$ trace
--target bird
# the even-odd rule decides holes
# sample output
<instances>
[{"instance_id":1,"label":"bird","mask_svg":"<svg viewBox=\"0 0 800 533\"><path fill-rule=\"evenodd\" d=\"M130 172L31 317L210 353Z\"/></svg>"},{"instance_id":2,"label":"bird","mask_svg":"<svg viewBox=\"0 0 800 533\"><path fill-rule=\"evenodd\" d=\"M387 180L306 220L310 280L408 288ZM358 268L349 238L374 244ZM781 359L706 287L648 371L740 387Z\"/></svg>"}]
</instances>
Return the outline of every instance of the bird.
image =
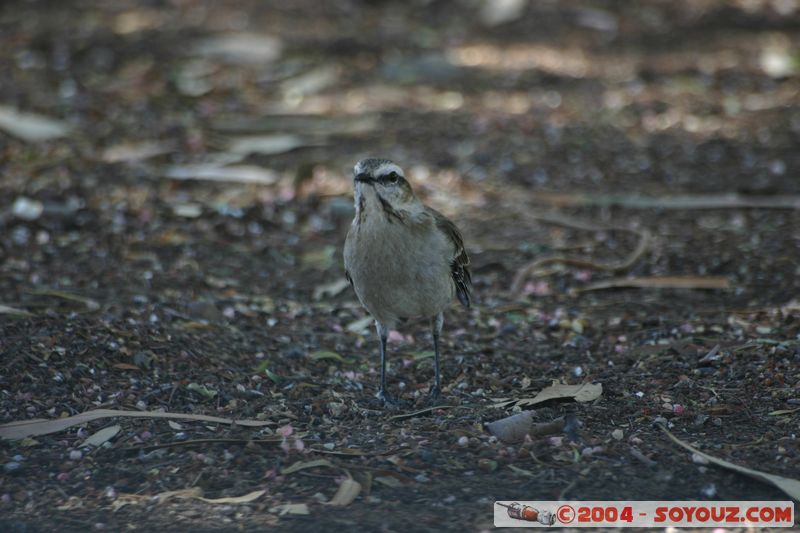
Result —
<instances>
[{"instance_id":1,"label":"bird","mask_svg":"<svg viewBox=\"0 0 800 533\"><path fill-rule=\"evenodd\" d=\"M374 320L380 343L381 372L379 389L376 396L387 407L396 408L403 404L388 393L386 383L386 348L388 333L401 321L412 318L425 318L430 320L434 349L434 382L428 395L432 402L441 394L440 353L439 343L444 321L444 311L455 298L466 307L471 306L471 281L470 262L461 233L454 223L434 209L425 205L416 197L401 167L389 159L367 158L357 162L353 170L355 215L346 238L343 251L345 274L358 299Z\"/></svg>"}]
</instances>

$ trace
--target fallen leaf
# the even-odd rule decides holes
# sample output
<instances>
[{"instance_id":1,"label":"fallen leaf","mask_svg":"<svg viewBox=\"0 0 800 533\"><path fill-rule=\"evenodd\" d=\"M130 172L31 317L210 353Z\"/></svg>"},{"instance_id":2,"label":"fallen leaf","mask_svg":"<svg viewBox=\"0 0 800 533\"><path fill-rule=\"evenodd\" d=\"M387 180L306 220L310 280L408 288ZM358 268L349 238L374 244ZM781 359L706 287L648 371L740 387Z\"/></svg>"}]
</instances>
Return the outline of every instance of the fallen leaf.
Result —
<instances>
[{"instance_id":1,"label":"fallen leaf","mask_svg":"<svg viewBox=\"0 0 800 533\"><path fill-rule=\"evenodd\" d=\"M174 498L184 499L197 498L202 497L202 490L198 487L163 492L158 494L153 497L157 502L158 504L162 504Z\"/></svg>"},{"instance_id":2,"label":"fallen leaf","mask_svg":"<svg viewBox=\"0 0 800 533\"><path fill-rule=\"evenodd\" d=\"M100 304L96 301L90 298L59 290L51 289L38 289L29 291L29 294L35 295L56 297L64 300L77 302L85 305L89 311L95 311L100 308Z\"/></svg>"},{"instance_id":3,"label":"fallen leaf","mask_svg":"<svg viewBox=\"0 0 800 533\"><path fill-rule=\"evenodd\" d=\"M225 497L212 499L201 497L196 497L196 499L212 504L231 504L248 503L254 501L262 496L266 493L266 490L257 490L241 496L235 497Z\"/></svg>"},{"instance_id":4,"label":"fallen leaf","mask_svg":"<svg viewBox=\"0 0 800 533\"><path fill-rule=\"evenodd\" d=\"M800 209L800 195L742 195L735 193L680 195L661 197L652 197L636 195L607 195L559 193L545 193L541 192L531 198L532 202L564 207L569 206L613 206L632 209L664 209L668 210L719 209L738 209L745 208L758 209Z\"/></svg>"},{"instance_id":5,"label":"fallen leaf","mask_svg":"<svg viewBox=\"0 0 800 533\"><path fill-rule=\"evenodd\" d=\"M250 33L229 33L205 39L195 44L194 49L195 54L217 58L236 63L250 63L257 64L262 66L279 58L281 53L282 47L280 40L269 35Z\"/></svg>"},{"instance_id":6,"label":"fallen leaf","mask_svg":"<svg viewBox=\"0 0 800 533\"><path fill-rule=\"evenodd\" d=\"M306 252L301 257L301 262L306 266L312 267L321 270L326 270L333 265L334 257L337 249L333 246L324 246L324 247Z\"/></svg>"},{"instance_id":7,"label":"fallen leaf","mask_svg":"<svg viewBox=\"0 0 800 533\"><path fill-rule=\"evenodd\" d=\"M288 514L293 515L309 515L310 513L307 504L303 503L297 504L287 503L274 508L279 511L279 515L283 516Z\"/></svg>"},{"instance_id":8,"label":"fallen leaf","mask_svg":"<svg viewBox=\"0 0 800 533\"><path fill-rule=\"evenodd\" d=\"M553 380L553 384L539 392L535 397L531 398L513 399L515 398L500 399L492 406L497 407L509 407L513 405L518 405L522 407L538 404L550 400L566 398L571 398L579 402L585 402L592 401L600 397L602 393L602 385L598 383L587 383L575 385L566 385Z\"/></svg>"},{"instance_id":9,"label":"fallen leaf","mask_svg":"<svg viewBox=\"0 0 800 533\"><path fill-rule=\"evenodd\" d=\"M336 493L331 500L327 502L327 505L338 506L346 506L353 502L360 492L362 487L360 483L351 478L343 480Z\"/></svg>"},{"instance_id":10,"label":"fallen leaf","mask_svg":"<svg viewBox=\"0 0 800 533\"><path fill-rule=\"evenodd\" d=\"M191 383L185 387L187 390L195 392L208 399L212 399L217 396L218 392L198 383Z\"/></svg>"},{"instance_id":11,"label":"fallen leaf","mask_svg":"<svg viewBox=\"0 0 800 533\"><path fill-rule=\"evenodd\" d=\"M317 93L333 85L338 79L338 67L331 65L323 65L284 81L281 85L282 91L291 98L296 97L306 96Z\"/></svg>"},{"instance_id":12,"label":"fallen leaf","mask_svg":"<svg viewBox=\"0 0 800 533\"><path fill-rule=\"evenodd\" d=\"M20 317L29 317L34 315L24 310L19 309L6 305L0 304L0 315L10 315Z\"/></svg>"},{"instance_id":13,"label":"fallen leaf","mask_svg":"<svg viewBox=\"0 0 800 533\"><path fill-rule=\"evenodd\" d=\"M324 297L334 297L341 293L349 286L349 282L345 279L340 279L333 282L320 285L316 287L313 292L313 298L318 301Z\"/></svg>"},{"instance_id":14,"label":"fallen leaf","mask_svg":"<svg viewBox=\"0 0 800 533\"><path fill-rule=\"evenodd\" d=\"M119 433L121 429L121 425L114 425L102 429L91 435L83 442L82 446L89 446L98 447L111 439Z\"/></svg>"},{"instance_id":15,"label":"fallen leaf","mask_svg":"<svg viewBox=\"0 0 800 533\"><path fill-rule=\"evenodd\" d=\"M528 4L527 0L484 0L479 13L480 20L487 26L496 26L516 20L521 17L525 9Z\"/></svg>"},{"instance_id":16,"label":"fallen leaf","mask_svg":"<svg viewBox=\"0 0 800 533\"><path fill-rule=\"evenodd\" d=\"M63 504L56 507L57 510L61 511L77 509L83 507L83 503L79 498L75 496L70 496L67 502Z\"/></svg>"},{"instance_id":17,"label":"fallen leaf","mask_svg":"<svg viewBox=\"0 0 800 533\"><path fill-rule=\"evenodd\" d=\"M101 160L108 163L129 162L137 161L147 159L172 152L175 148L170 145L157 142L146 141L134 143L127 142L111 146L105 149L100 156Z\"/></svg>"},{"instance_id":18,"label":"fallen leaf","mask_svg":"<svg viewBox=\"0 0 800 533\"><path fill-rule=\"evenodd\" d=\"M297 148L308 145L308 143L298 136L289 134L274 134L270 135L264 135L236 137L230 140L228 144L228 150L234 153L245 154L250 154L255 153L265 155L274 155L288 152Z\"/></svg>"},{"instance_id":19,"label":"fallen leaf","mask_svg":"<svg viewBox=\"0 0 800 533\"><path fill-rule=\"evenodd\" d=\"M653 277L629 278L616 278L592 283L576 289L576 292L584 292L614 288L645 288L668 289L727 289L731 288L730 282L726 277L711 276L707 277L699 276L655 276Z\"/></svg>"},{"instance_id":20,"label":"fallen leaf","mask_svg":"<svg viewBox=\"0 0 800 533\"><path fill-rule=\"evenodd\" d=\"M269 421L249 420L238 420L198 414L185 414L165 412L143 412L106 409L98 409L85 412L78 415L50 420L34 419L12 422L0 425L0 439L16 440L31 436L43 435L55 433L71 427L99 419L113 417L150 418L177 419L209 422L244 426L249 427L262 427L273 423Z\"/></svg>"},{"instance_id":21,"label":"fallen leaf","mask_svg":"<svg viewBox=\"0 0 800 533\"><path fill-rule=\"evenodd\" d=\"M657 424L673 442L702 458L715 465L732 470L776 487L788 495L796 501L800 501L800 480L796 480L743 467L715 457L700 451L677 438L662 425Z\"/></svg>"},{"instance_id":22,"label":"fallen leaf","mask_svg":"<svg viewBox=\"0 0 800 533\"><path fill-rule=\"evenodd\" d=\"M777 410L769 413L768 412L768 416L780 416L794 413L800 411L800 407L792 409Z\"/></svg>"},{"instance_id":23,"label":"fallen leaf","mask_svg":"<svg viewBox=\"0 0 800 533\"><path fill-rule=\"evenodd\" d=\"M69 126L64 122L40 115L32 113L21 112L11 107L5 106L0 106L0 129L22 140L29 142L34 142L45 141L65 136L69 131Z\"/></svg>"},{"instance_id":24,"label":"fallen leaf","mask_svg":"<svg viewBox=\"0 0 800 533\"><path fill-rule=\"evenodd\" d=\"M282 475L286 475L297 472L304 469L322 467L333 468L337 468L334 464L329 461L325 459L316 459L318 460L305 461L301 461L297 462L286 468L280 471Z\"/></svg>"},{"instance_id":25,"label":"fallen leaf","mask_svg":"<svg viewBox=\"0 0 800 533\"><path fill-rule=\"evenodd\" d=\"M111 366L114 368L122 370L139 370L141 369L137 366L132 364L126 363L117 363Z\"/></svg>"},{"instance_id":26,"label":"fallen leaf","mask_svg":"<svg viewBox=\"0 0 800 533\"><path fill-rule=\"evenodd\" d=\"M517 474L522 475L528 477L539 477L531 472L531 471L520 468L508 463L507 467Z\"/></svg>"},{"instance_id":27,"label":"fallen leaf","mask_svg":"<svg viewBox=\"0 0 800 533\"><path fill-rule=\"evenodd\" d=\"M346 330L352 333L361 334L364 330L368 328L373 324L374 320L372 317L368 316L352 322L346 326Z\"/></svg>"},{"instance_id":28,"label":"fallen leaf","mask_svg":"<svg viewBox=\"0 0 800 533\"><path fill-rule=\"evenodd\" d=\"M388 476L378 476L374 478L374 481L382 484L391 488L398 488L403 487L404 484L401 481L394 477Z\"/></svg>"},{"instance_id":29,"label":"fallen leaf","mask_svg":"<svg viewBox=\"0 0 800 533\"><path fill-rule=\"evenodd\" d=\"M275 171L252 165L243 165L223 166L216 164L196 164L194 165L177 165L166 168L163 172L164 177L177 180L195 180L270 185L278 182L278 175Z\"/></svg>"}]
</instances>

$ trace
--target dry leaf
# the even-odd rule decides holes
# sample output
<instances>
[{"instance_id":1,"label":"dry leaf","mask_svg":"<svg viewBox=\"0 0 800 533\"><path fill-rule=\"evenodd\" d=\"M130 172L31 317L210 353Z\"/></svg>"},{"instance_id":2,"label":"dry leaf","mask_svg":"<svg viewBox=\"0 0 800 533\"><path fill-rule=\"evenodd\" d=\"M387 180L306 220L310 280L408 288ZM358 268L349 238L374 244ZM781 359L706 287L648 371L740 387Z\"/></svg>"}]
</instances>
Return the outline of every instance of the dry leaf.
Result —
<instances>
[{"instance_id":1,"label":"dry leaf","mask_svg":"<svg viewBox=\"0 0 800 533\"><path fill-rule=\"evenodd\" d=\"M174 498L185 499L202 497L202 489L198 487L163 492L154 496L154 499L160 504L166 503L169 500Z\"/></svg>"},{"instance_id":2,"label":"dry leaf","mask_svg":"<svg viewBox=\"0 0 800 533\"><path fill-rule=\"evenodd\" d=\"M229 61L236 63L250 63L262 66L279 58L282 50L281 40L268 35L252 33L229 33L205 39L195 45L194 52L197 54Z\"/></svg>"},{"instance_id":3,"label":"dry leaf","mask_svg":"<svg viewBox=\"0 0 800 533\"><path fill-rule=\"evenodd\" d=\"M677 438L662 425L658 425L667 435L672 441L691 452L715 465L735 471L776 487L796 501L800 501L800 481L743 467L715 457L707 454L698 450Z\"/></svg>"},{"instance_id":4,"label":"dry leaf","mask_svg":"<svg viewBox=\"0 0 800 533\"><path fill-rule=\"evenodd\" d=\"M141 369L137 366L132 364L126 363L117 363L113 365L112 366L112 367L117 369L124 370L139 370Z\"/></svg>"},{"instance_id":5,"label":"dry leaf","mask_svg":"<svg viewBox=\"0 0 800 533\"><path fill-rule=\"evenodd\" d=\"M13 108L6 106L0 106L0 129L22 140L29 142L45 141L65 136L69 130L68 125L64 122L56 120L37 114L21 112Z\"/></svg>"},{"instance_id":6,"label":"dry leaf","mask_svg":"<svg viewBox=\"0 0 800 533\"><path fill-rule=\"evenodd\" d=\"M353 502L359 494L361 490L361 484L353 479L352 478L348 478L343 480L334 496L327 504L334 506L346 506Z\"/></svg>"},{"instance_id":7,"label":"dry leaf","mask_svg":"<svg viewBox=\"0 0 800 533\"><path fill-rule=\"evenodd\" d=\"M29 317L34 315L24 310L19 309L6 305L0 304L0 315L9 315L21 317Z\"/></svg>"},{"instance_id":8,"label":"dry leaf","mask_svg":"<svg viewBox=\"0 0 800 533\"><path fill-rule=\"evenodd\" d=\"M353 333L360 334L364 331L363 330L371 326L374 320L373 318L368 316L350 323L346 326L346 330Z\"/></svg>"},{"instance_id":9,"label":"dry leaf","mask_svg":"<svg viewBox=\"0 0 800 533\"><path fill-rule=\"evenodd\" d=\"M16 440L31 436L44 435L58 432L71 427L99 419L113 417L154 418L190 420L239 425L250 427L262 427L273 423L269 421L247 420L237 420L206 415L173 413L167 412L148 412L126 411L107 409L97 409L69 417L49 420L37 419L18 421L0 425L0 439Z\"/></svg>"},{"instance_id":10,"label":"dry leaf","mask_svg":"<svg viewBox=\"0 0 800 533\"><path fill-rule=\"evenodd\" d=\"M296 515L306 515L310 514L307 504L304 503L296 504L287 503L277 507L276 510L278 510L281 516L289 514Z\"/></svg>"},{"instance_id":11,"label":"dry leaf","mask_svg":"<svg viewBox=\"0 0 800 533\"><path fill-rule=\"evenodd\" d=\"M330 283L320 285L316 287L313 292L313 298L318 301L324 297L334 297L341 293L349 286L349 282L345 279L340 279Z\"/></svg>"},{"instance_id":12,"label":"dry leaf","mask_svg":"<svg viewBox=\"0 0 800 533\"><path fill-rule=\"evenodd\" d=\"M539 192L530 199L534 202L563 207L568 206L614 206L632 209L661 209L672 210L760 208L765 209L800 209L800 195L742 195L734 193L683 195L679 195L663 197L652 197L636 195L609 195L557 193L549 193Z\"/></svg>"},{"instance_id":13,"label":"dry leaf","mask_svg":"<svg viewBox=\"0 0 800 533\"><path fill-rule=\"evenodd\" d=\"M245 136L232 138L228 145L228 150L234 153L245 154L250 154L255 153L265 155L274 155L288 152L297 148L308 145L309 144L298 136L289 134L273 134L271 135Z\"/></svg>"},{"instance_id":14,"label":"dry leaf","mask_svg":"<svg viewBox=\"0 0 800 533\"><path fill-rule=\"evenodd\" d=\"M374 478L374 481L382 484L389 487L394 488L399 488L403 486L403 483L395 477L387 476L378 476Z\"/></svg>"},{"instance_id":15,"label":"dry leaf","mask_svg":"<svg viewBox=\"0 0 800 533\"><path fill-rule=\"evenodd\" d=\"M329 461L325 459L316 459L318 460L304 461L299 461L284 469L280 471L282 475L286 475L297 472L304 469L319 467L338 468Z\"/></svg>"},{"instance_id":16,"label":"dry leaf","mask_svg":"<svg viewBox=\"0 0 800 533\"><path fill-rule=\"evenodd\" d=\"M100 157L102 161L110 163L125 162L130 162L142 160L169 153L175 150L173 146L156 142L145 141L147 142L131 143L128 142L111 146L105 149Z\"/></svg>"},{"instance_id":17,"label":"dry leaf","mask_svg":"<svg viewBox=\"0 0 800 533\"><path fill-rule=\"evenodd\" d=\"M61 505L56 507L57 510L61 511L77 509L83 507L83 503L79 498L75 496L70 496L67 502Z\"/></svg>"},{"instance_id":18,"label":"dry leaf","mask_svg":"<svg viewBox=\"0 0 800 533\"><path fill-rule=\"evenodd\" d=\"M241 496L235 497L225 497L212 499L201 497L196 498L200 500L212 504L231 504L248 503L254 501L262 496L266 493L266 490L257 490Z\"/></svg>"},{"instance_id":19,"label":"dry leaf","mask_svg":"<svg viewBox=\"0 0 800 533\"><path fill-rule=\"evenodd\" d=\"M731 286L730 282L726 277L712 276L707 277L699 276L656 276L652 277L628 278L616 278L589 284L579 288L575 292L583 292L615 288L645 288L668 289L729 289Z\"/></svg>"},{"instance_id":20,"label":"dry leaf","mask_svg":"<svg viewBox=\"0 0 800 533\"><path fill-rule=\"evenodd\" d=\"M164 177L177 180L196 180L226 182L244 183L270 185L278 181L278 175L275 171L252 165L242 165L224 166L213 164L177 165L166 168L163 173Z\"/></svg>"},{"instance_id":21,"label":"dry leaf","mask_svg":"<svg viewBox=\"0 0 800 533\"><path fill-rule=\"evenodd\" d=\"M98 447L108 441L119 433L121 429L121 425L114 425L102 429L90 436L83 442L82 446L89 446Z\"/></svg>"},{"instance_id":22,"label":"dry leaf","mask_svg":"<svg viewBox=\"0 0 800 533\"><path fill-rule=\"evenodd\" d=\"M500 399L492 406L497 407L509 407L513 405L518 405L522 407L533 405L550 400L566 398L571 398L579 402L585 402L592 401L600 397L602 393L602 385L598 383L587 383L576 385L570 385L562 384L554 380L552 385L542 390L534 398L513 399Z\"/></svg>"}]
</instances>

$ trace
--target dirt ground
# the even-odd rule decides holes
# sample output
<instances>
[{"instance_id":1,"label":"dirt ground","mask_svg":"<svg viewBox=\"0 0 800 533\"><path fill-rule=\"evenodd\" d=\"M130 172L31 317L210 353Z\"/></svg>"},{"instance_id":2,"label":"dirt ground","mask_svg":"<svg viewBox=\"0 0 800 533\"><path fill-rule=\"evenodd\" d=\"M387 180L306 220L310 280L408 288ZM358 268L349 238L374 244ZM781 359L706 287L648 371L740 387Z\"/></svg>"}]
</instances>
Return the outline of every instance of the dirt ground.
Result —
<instances>
[{"instance_id":1,"label":"dirt ground","mask_svg":"<svg viewBox=\"0 0 800 533\"><path fill-rule=\"evenodd\" d=\"M66 417L98 408L209 415L266 422L263 427L142 418L102 419L54 433L0 442L0 530L13 532L167 530L490 530L493 500L788 500L775 487L709 464L673 443L659 426L710 455L769 473L800 479L800 54L800 4L795 1L535 1L508 10L477 0L447 1L58 1L30 0L0 5L0 105L50 118L51 134L18 132L31 118L16 118L0 129L0 422ZM340 251L353 214L350 170L359 157L388 156L405 168L418 195L462 227L473 268L475 306L448 310L445 325L441 408L423 410L432 375L431 343L425 320L410 321L390 337L390 389L416 405L399 412L383 412L374 401L379 361L375 336L344 277ZM553 382L602 384L602 396L589 402L553 401L529 407L537 424L569 415L578 427L513 443L501 442L483 426L520 410L497 400L530 398ZM351 478L361 486L357 498L343 506L325 505ZM120 431L97 448L84 443L86 437L115 424ZM200 501L241 495L264 491L248 503ZM641 287L619 286L629 276Z\"/></svg>"}]
</instances>

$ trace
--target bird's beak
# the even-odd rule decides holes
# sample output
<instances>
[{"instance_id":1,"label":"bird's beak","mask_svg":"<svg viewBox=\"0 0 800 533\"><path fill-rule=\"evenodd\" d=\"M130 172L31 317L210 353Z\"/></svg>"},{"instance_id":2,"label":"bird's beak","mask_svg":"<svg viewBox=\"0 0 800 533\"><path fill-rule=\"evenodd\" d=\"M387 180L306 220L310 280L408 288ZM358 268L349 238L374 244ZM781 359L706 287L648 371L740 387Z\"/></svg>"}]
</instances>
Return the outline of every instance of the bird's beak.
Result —
<instances>
[{"instance_id":1,"label":"bird's beak","mask_svg":"<svg viewBox=\"0 0 800 533\"><path fill-rule=\"evenodd\" d=\"M357 182L365 183L366 184L370 184L374 182L375 180L369 175L365 173L355 174L354 180Z\"/></svg>"}]
</instances>

